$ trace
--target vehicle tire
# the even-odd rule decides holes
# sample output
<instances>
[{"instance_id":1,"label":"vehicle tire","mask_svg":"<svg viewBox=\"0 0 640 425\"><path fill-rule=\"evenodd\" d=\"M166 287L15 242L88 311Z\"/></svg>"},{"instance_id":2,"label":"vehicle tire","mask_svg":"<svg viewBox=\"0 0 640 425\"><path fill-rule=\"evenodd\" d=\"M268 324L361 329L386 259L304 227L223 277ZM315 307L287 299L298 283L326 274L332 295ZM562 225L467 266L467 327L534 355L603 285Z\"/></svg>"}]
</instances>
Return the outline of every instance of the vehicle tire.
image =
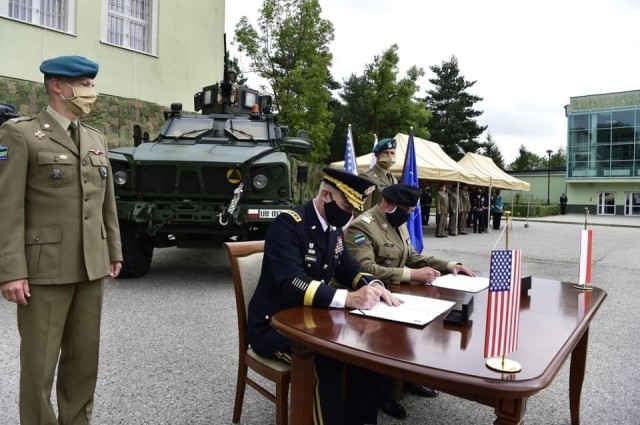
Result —
<instances>
[{"instance_id":1,"label":"vehicle tire","mask_svg":"<svg viewBox=\"0 0 640 425\"><path fill-rule=\"evenodd\" d=\"M154 247L153 238L137 230L136 226L130 223L124 223L120 225L120 230L123 258L123 263L121 271L119 275L120 278L136 278L144 276L149 270L153 254Z\"/></svg>"}]
</instances>

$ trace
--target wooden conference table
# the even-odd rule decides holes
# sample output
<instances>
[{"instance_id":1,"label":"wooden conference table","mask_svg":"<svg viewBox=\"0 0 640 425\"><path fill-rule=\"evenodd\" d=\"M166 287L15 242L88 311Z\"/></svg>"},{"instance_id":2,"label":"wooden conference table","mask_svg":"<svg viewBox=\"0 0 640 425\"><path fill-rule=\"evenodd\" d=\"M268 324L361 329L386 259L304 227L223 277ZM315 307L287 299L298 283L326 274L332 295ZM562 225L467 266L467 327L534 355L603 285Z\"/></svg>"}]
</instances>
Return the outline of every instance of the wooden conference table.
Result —
<instances>
[{"instance_id":1,"label":"wooden conference table","mask_svg":"<svg viewBox=\"0 0 640 425\"><path fill-rule=\"evenodd\" d=\"M423 328L351 314L347 310L298 307L279 312L272 319L272 326L291 339L293 351L290 414L290 424L312 424L313 355L317 353L379 372L392 377L425 385L447 393L494 407L496 415L495 425L522 424L528 397L548 387L567 359L571 354L569 395L572 425L579 425L580 398L585 371L589 324L606 297L606 292L597 288L588 292L576 290L570 283L534 278L528 295L522 295L518 350L506 357L520 363L523 369L516 374L496 372L486 367L483 355L485 334L487 290L474 294L474 308L469 324L464 326L444 325L444 314ZM458 291L427 286L400 285L389 288L396 292L427 296L459 302L470 294Z\"/></svg>"}]
</instances>

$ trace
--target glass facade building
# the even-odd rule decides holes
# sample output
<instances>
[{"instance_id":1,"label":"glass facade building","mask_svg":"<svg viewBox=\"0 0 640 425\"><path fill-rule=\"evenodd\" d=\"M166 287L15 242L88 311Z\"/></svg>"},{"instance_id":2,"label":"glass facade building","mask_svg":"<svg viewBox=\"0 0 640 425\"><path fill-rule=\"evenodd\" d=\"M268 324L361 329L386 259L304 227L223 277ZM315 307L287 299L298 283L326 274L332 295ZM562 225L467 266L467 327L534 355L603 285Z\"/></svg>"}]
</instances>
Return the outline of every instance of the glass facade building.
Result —
<instances>
[{"instance_id":1,"label":"glass facade building","mask_svg":"<svg viewBox=\"0 0 640 425\"><path fill-rule=\"evenodd\" d=\"M567 190L577 196L580 208L594 206L596 214L609 214L640 215L640 90L624 92L583 96L570 98L570 104L565 107L568 122L567 147Z\"/></svg>"}]
</instances>

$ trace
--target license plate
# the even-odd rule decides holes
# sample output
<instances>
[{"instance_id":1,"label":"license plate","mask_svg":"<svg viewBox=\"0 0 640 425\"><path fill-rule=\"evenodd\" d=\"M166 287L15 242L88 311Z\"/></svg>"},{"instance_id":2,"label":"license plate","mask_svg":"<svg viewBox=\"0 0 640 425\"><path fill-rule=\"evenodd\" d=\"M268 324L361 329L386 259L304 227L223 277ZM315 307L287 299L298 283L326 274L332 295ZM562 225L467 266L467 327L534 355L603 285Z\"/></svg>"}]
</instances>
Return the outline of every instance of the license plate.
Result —
<instances>
[{"instance_id":1,"label":"license plate","mask_svg":"<svg viewBox=\"0 0 640 425\"><path fill-rule=\"evenodd\" d=\"M274 219L280 214L282 210L276 209L249 209L247 214L250 219Z\"/></svg>"}]
</instances>

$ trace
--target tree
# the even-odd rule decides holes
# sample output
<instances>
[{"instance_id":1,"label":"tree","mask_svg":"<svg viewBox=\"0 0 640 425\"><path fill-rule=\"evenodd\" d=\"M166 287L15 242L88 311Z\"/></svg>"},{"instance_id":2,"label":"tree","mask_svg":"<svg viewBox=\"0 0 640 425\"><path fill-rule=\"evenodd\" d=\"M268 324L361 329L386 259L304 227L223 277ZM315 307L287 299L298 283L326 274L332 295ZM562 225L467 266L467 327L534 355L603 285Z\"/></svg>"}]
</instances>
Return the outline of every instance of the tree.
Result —
<instances>
[{"instance_id":1,"label":"tree","mask_svg":"<svg viewBox=\"0 0 640 425\"><path fill-rule=\"evenodd\" d=\"M550 160L550 164L551 168L559 168L566 167L566 151L564 147L560 146L558 150L554 153L551 154Z\"/></svg>"},{"instance_id":2,"label":"tree","mask_svg":"<svg viewBox=\"0 0 640 425\"><path fill-rule=\"evenodd\" d=\"M348 124L352 124L352 132L354 136L356 152L362 154L370 152L373 144L374 134L380 139L395 136L398 132L409 133L410 126L414 128L415 137L430 138L427 125L431 113L425 107L423 103L415 98L420 89L416 81L425 74L423 69L413 66L406 72L406 76L398 80L399 73L398 66L399 59L398 46L394 44L380 55L374 56L372 63L366 65L362 75L353 74L345 81L340 95L341 101L335 100L331 105L333 112L335 128L332 144L332 158L339 159L344 152L344 142Z\"/></svg>"},{"instance_id":3,"label":"tree","mask_svg":"<svg viewBox=\"0 0 640 425\"><path fill-rule=\"evenodd\" d=\"M482 147L483 155L490 157L493 161L500 169L504 170L505 168L504 160L500 151L491 134L488 132L486 136L486 140L483 144L483 149Z\"/></svg>"},{"instance_id":4,"label":"tree","mask_svg":"<svg viewBox=\"0 0 640 425\"><path fill-rule=\"evenodd\" d=\"M458 160L467 152L475 153L483 145L477 140L487 127L478 125L475 118L481 115L482 111L473 110L474 104L482 100L481 97L469 94L467 90L475 85L476 81L467 81L460 73L457 58L453 55L449 62L442 62L442 66L429 66L437 77L428 80L436 87L432 90L428 90L425 100L427 107L431 109L433 114L429 122L429 128L433 141L442 145L445 152L454 159Z\"/></svg>"},{"instance_id":5,"label":"tree","mask_svg":"<svg viewBox=\"0 0 640 425\"><path fill-rule=\"evenodd\" d=\"M328 142L333 130L328 104L331 98L330 90L338 87L329 72L333 57L329 49L329 44L334 38L333 25L320 17L321 10L318 0L264 0L258 20L258 31L251 25L246 17L242 17L236 27L234 40L238 45L238 50L245 53L251 61L252 70L267 80L274 95L274 108L279 114L281 123L289 126L292 134L304 129L315 143L309 159L321 163L329 154Z\"/></svg>"},{"instance_id":6,"label":"tree","mask_svg":"<svg viewBox=\"0 0 640 425\"><path fill-rule=\"evenodd\" d=\"M518 171L545 169L547 168L547 159L539 156L527 150L525 146L521 145L519 149L519 154L517 158L509 166L510 170Z\"/></svg>"}]
</instances>

